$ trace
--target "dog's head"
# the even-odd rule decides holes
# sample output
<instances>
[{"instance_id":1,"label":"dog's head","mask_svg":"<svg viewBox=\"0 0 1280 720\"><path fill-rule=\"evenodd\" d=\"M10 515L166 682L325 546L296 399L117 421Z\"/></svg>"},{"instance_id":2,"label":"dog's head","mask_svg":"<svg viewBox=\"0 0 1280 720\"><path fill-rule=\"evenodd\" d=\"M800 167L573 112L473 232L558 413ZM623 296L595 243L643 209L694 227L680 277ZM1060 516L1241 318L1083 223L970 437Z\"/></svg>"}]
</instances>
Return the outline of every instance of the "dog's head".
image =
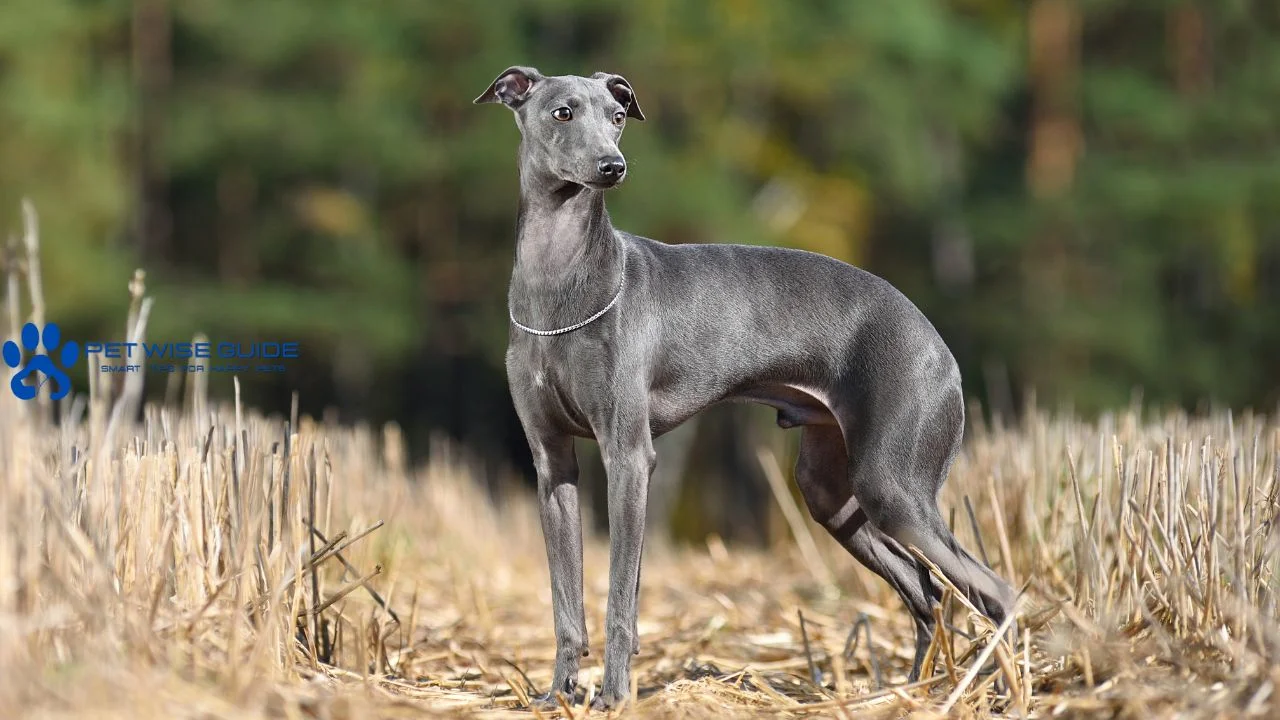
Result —
<instances>
[{"instance_id":1,"label":"dog's head","mask_svg":"<svg viewBox=\"0 0 1280 720\"><path fill-rule=\"evenodd\" d=\"M511 67L499 75L485 92L475 99L475 103L502 103L513 110L523 139L524 160L538 170L562 181L597 189L611 188L622 182L626 174L626 163L617 145L628 118L645 119L627 79L615 74L595 73L591 77L567 76L544 76L532 67Z\"/></svg>"}]
</instances>

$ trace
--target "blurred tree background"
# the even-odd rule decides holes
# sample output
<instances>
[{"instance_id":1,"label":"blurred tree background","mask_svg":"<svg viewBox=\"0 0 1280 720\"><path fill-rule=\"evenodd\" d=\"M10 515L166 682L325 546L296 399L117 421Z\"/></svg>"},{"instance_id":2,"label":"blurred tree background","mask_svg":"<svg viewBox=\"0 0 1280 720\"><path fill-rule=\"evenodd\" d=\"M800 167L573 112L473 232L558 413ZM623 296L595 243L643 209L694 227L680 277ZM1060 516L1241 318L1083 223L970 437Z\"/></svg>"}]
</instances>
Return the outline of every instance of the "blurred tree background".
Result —
<instances>
[{"instance_id":1,"label":"blurred tree background","mask_svg":"<svg viewBox=\"0 0 1280 720\"><path fill-rule=\"evenodd\" d=\"M336 407L341 418L400 421L420 455L432 433L446 432L491 461L492 472L528 467L527 448L511 407L502 364L507 331L505 292L513 254L517 132L506 110L469 104L503 67L529 63L550 74L614 71L630 78L650 120L632 125L623 143L634 174L609 200L616 225L664 241L769 243L819 251L865 267L897 284L933 320L960 360L968 392L990 410L1012 414L1033 388L1039 403L1090 412L1129 402L1136 389L1147 403L1272 408L1280 397L1280 5L1272 0L848 0L601 3L578 0L459 2L408 0L9 0L0 7L0 227L19 229L19 197L30 196L42 212L48 313L73 336L120 336L132 267L144 267L156 302L149 338L295 339L305 356L284 377L243 376L249 402L284 411L296 389L305 411ZM723 429L743 420L718 411L698 439L723 476L760 472ZM231 379L214 377L214 392L227 393Z\"/></svg>"}]
</instances>

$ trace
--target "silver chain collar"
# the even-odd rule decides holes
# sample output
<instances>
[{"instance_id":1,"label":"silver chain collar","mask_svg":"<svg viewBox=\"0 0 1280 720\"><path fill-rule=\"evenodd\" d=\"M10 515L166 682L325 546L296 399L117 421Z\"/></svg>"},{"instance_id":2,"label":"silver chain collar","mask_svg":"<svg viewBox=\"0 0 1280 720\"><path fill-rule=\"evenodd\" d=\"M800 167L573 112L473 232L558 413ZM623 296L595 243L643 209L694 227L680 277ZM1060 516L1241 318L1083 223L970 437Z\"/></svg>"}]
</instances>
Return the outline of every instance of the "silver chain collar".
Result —
<instances>
[{"instance_id":1,"label":"silver chain collar","mask_svg":"<svg viewBox=\"0 0 1280 720\"><path fill-rule=\"evenodd\" d=\"M538 336L554 336L568 333L579 329L588 325L601 317L614 307L622 295L625 282L625 267L620 281L618 291L605 307L593 315L578 323L566 327L553 330L539 330L531 328L522 324L515 319L514 312L509 308L509 316L512 323L521 330L527 333Z\"/></svg>"}]
</instances>

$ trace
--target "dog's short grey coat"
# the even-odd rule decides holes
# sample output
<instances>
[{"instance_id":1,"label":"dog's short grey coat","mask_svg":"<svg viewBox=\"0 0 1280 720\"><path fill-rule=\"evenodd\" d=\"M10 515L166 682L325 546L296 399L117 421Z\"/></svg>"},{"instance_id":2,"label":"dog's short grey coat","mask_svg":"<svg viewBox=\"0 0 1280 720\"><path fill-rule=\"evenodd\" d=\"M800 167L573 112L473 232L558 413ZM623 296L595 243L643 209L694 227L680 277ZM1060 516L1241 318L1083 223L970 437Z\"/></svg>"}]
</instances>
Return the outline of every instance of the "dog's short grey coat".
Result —
<instances>
[{"instance_id":1,"label":"dog's short grey coat","mask_svg":"<svg viewBox=\"0 0 1280 720\"><path fill-rule=\"evenodd\" d=\"M756 401L777 408L779 426L803 428L795 477L811 513L852 555L892 585L914 618L918 637L911 679L917 677L931 635L940 589L904 547L917 546L981 610L999 623L1012 609L1013 593L1007 584L958 545L939 514L936 497L962 439L965 411L956 361L932 325L906 297L875 275L830 258L797 250L724 244L672 246L616 230L605 210L604 191L622 182L626 167L617 145L627 118L644 119L630 83L616 74L546 77L533 68L514 67L503 72L475 102L500 102L513 109L522 137L518 156L521 191L515 264L509 290L511 315L527 327L549 330L574 325L606 306L622 284L623 292L613 310L573 332L543 338L512 327L506 361L511 391L534 457L551 580L557 653L552 690L573 695L580 658L588 649L582 590L582 541L573 436L597 439L607 472L610 559L603 688L597 700L614 706L629 695L630 658L638 649L636 618L647 488L655 460L653 440L709 405L734 400Z\"/></svg>"}]
</instances>

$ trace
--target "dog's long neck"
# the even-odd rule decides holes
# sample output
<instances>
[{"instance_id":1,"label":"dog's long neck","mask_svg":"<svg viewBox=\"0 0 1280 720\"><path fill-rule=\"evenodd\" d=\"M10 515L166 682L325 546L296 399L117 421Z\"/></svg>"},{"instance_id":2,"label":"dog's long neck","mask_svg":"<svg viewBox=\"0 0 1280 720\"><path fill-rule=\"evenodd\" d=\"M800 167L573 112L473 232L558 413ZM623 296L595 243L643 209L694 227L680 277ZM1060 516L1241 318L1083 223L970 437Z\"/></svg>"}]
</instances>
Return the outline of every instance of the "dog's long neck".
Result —
<instances>
[{"instance_id":1,"label":"dog's long neck","mask_svg":"<svg viewBox=\"0 0 1280 720\"><path fill-rule=\"evenodd\" d=\"M622 271L622 251L605 209L604 192L577 185L562 185L552 189L542 180L522 174L515 263L509 293L510 307L519 322L538 329L550 330L576 323L590 316L605 306L617 291Z\"/></svg>"}]
</instances>

